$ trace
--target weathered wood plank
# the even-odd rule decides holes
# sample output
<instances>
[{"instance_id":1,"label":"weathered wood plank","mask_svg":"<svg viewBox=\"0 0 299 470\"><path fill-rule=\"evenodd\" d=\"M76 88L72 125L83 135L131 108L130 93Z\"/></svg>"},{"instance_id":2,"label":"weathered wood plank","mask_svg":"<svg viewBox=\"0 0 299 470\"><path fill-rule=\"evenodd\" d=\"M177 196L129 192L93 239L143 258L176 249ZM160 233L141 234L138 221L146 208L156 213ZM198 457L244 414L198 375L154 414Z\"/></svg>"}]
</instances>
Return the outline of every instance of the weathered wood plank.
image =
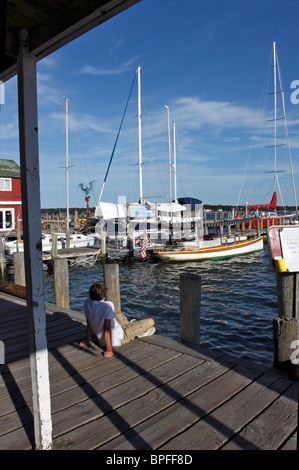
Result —
<instances>
[{"instance_id":1,"label":"weathered wood plank","mask_svg":"<svg viewBox=\"0 0 299 470\"><path fill-rule=\"evenodd\" d=\"M292 436L287 439L285 443L281 446L279 450L289 450L287 451L294 450L298 450L297 447L297 432L295 432Z\"/></svg>"},{"instance_id":2,"label":"weathered wood plank","mask_svg":"<svg viewBox=\"0 0 299 470\"><path fill-rule=\"evenodd\" d=\"M141 449L157 449L170 439L187 429L201 418L209 413L218 406L231 398L261 374L239 367L228 371L203 387L177 402L170 407L129 431L105 446L101 447L103 449L126 450Z\"/></svg>"},{"instance_id":3,"label":"weathered wood plank","mask_svg":"<svg viewBox=\"0 0 299 470\"><path fill-rule=\"evenodd\" d=\"M65 429L70 429L74 426L79 426L99 415L103 414L105 410L117 405L118 401L122 402L127 399L125 394L121 395L116 391L114 395L115 404L111 403L110 396L110 390L103 383L103 387L106 391L104 393L98 392L93 388L92 384L86 384L86 390L91 396L85 395L85 400L58 412L53 411L53 425L55 429L55 433L59 432L60 428L65 431ZM27 448L26 446L30 444L30 439L27 438L30 433L30 422L31 417L29 412L22 409L19 414L15 413L14 419L20 426L19 417L21 416L24 427L21 429L17 429L1 437L0 443L0 447L4 449L7 444L8 436L15 441L20 448ZM181 364L181 369L178 367L181 356L174 352L172 352L177 360L169 370L164 364L155 369L155 374L165 374L165 371L173 375L177 374L186 368L186 359ZM131 385L133 387L128 394L130 400L137 394L146 393L146 389L143 388L140 382L138 391L136 386L140 380L138 376ZM120 383L116 388L119 392L124 384ZM5 418L9 418L9 424L11 427L11 416L7 415ZM113 374L109 381L113 381Z\"/></svg>"},{"instance_id":4,"label":"weathered wood plank","mask_svg":"<svg viewBox=\"0 0 299 470\"><path fill-rule=\"evenodd\" d=\"M134 361L134 352L132 355L131 362L128 358L125 365L122 361L106 361L106 367L95 367L79 373L74 369L73 375L58 382L54 382L51 389L52 414L79 402L86 400L94 395L110 388L116 384L122 384L124 381L137 376L138 372L132 368L126 366ZM8 428L12 431L13 423L18 423L18 417L12 415L15 409L19 409L24 407L24 402L31 406L31 389L28 389L14 396L10 396L5 400L0 401L0 433L5 434ZM146 347L143 352L137 351L141 361L150 368L159 364L164 363L178 356L176 352L166 351L163 354L154 347ZM89 393L92 389L93 393Z\"/></svg>"},{"instance_id":5,"label":"weathered wood plank","mask_svg":"<svg viewBox=\"0 0 299 470\"><path fill-rule=\"evenodd\" d=\"M103 350L96 345L82 350L77 343L85 334L85 319L83 314L47 304L47 336L48 340L54 446L60 449L97 449L104 450L157 449L161 450L222 449L296 449L297 403L297 386L286 376L277 371L250 363L240 364L238 360L226 357L221 353L182 343L157 335L133 341L115 350L114 356L109 360L103 357ZM27 313L25 300L16 298L16 303L11 295L0 293L0 330L6 334L8 363L0 366L0 449L31 449L34 444L34 436L30 365L28 355L28 340L26 332Z\"/></svg>"},{"instance_id":6,"label":"weathered wood plank","mask_svg":"<svg viewBox=\"0 0 299 470\"><path fill-rule=\"evenodd\" d=\"M207 362L201 364L188 370L192 364L197 363L196 358L193 358L191 363L187 356L183 356L184 360L189 362L184 362L181 374L168 381L164 381L163 385L156 387L145 394L131 400L127 403L117 408L99 419L91 421L85 425L67 434L61 436L55 440L54 445L61 446L68 449L92 449L97 448L112 439L151 417L162 410L196 390L200 387L227 371L229 366L227 363L220 364L216 363L211 364ZM112 449L114 444L114 440L112 445L108 444L108 448Z\"/></svg>"},{"instance_id":7,"label":"weathered wood plank","mask_svg":"<svg viewBox=\"0 0 299 470\"><path fill-rule=\"evenodd\" d=\"M235 397L219 407L214 411L206 416L185 432L174 438L159 449L163 450L177 449L194 450L217 450L242 429L246 425L266 408L283 392L290 386L289 381L284 380L269 374L261 377L244 389L239 392Z\"/></svg>"},{"instance_id":8,"label":"weathered wood plank","mask_svg":"<svg viewBox=\"0 0 299 470\"><path fill-rule=\"evenodd\" d=\"M84 383L84 381L92 380L95 376L98 378L103 375L111 373L125 366L123 362L113 360L108 362L102 355L100 350L96 356L91 356L84 350L77 350L77 354L72 357L66 358L62 355L55 358L55 362L50 360L49 363L49 369L51 384L51 397L55 394L56 389L61 390L61 384L56 382L64 379L63 388L64 392L68 389L79 385L79 382ZM10 373L3 374L0 378L0 400L9 398L20 393L20 389L24 392L31 389L31 381L29 363L27 369L21 369L22 375L17 379L18 374L14 373L14 375ZM126 355L128 361L134 361L136 353L136 347ZM145 354L152 354L156 349L149 349L147 353L145 350ZM75 376L83 373L81 380ZM139 354L142 345L137 348L137 354ZM68 387L68 383L73 385ZM138 341L135 345L138 346Z\"/></svg>"},{"instance_id":9,"label":"weathered wood plank","mask_svg":"<svg viewBox=\"0 0 299 470\"><path fill-rule=\"evenodd\" d=\"M112 407L113 401L126 400L128 393L130 397L139 393L138 385L145 387L147 379L144 374L154 368L157 374L160 369L166 370L172 365L168 363L172 353L170 352L164 354L167 355L167 366L162 362L161 366L161 353L159 352L150 357L144 357L142 363L142 368L135 364L115 371L113 375L106 375L100 378L95 378L94 380L84 384L76 389L76 394L73 390L64 392L58 396L54 396L52 399L53 412L59 411L69 407L73 404L79 403L88 399L92 399L100 394L102 399L105 393L109 393L109 402ZM176 361L173 362L175 367ZM118 396L121 392L122 396ZM134 382L131 381L134 377Z\"/></svg>"},{"instance_id":10,"label":"weathered wood plank","mask_svg":"<svg viewBox=\"0 0 299 470\"><path fill-rule=\"evenodd\" d=\"M6 415L11 412L24 406L24 399L29 406L31 403L31 385L30 376L27 377L27 381L19 383L15 382L13 391L10 386L8 392L4 397L6 401L0 400L0 416ZM51 396L55 395L57 389L62 393L66 393L70 390L86 382L85 378L79 375L84 373L84 363L75 366L65 359L63 361L61 356L59 359L61 366L65 371L63 378L63 384L56 384L55 379L52 383L51 392ZM115 373L117 369L125 368L125 363L118 361L111 361L107 362L106 358L96 358L92 357L91 362L85 363L88 372L88 367L92 367L92 363L95 369L92 369L89 379L92 382L95 378L100 381L100 377L111 373ZM127 363L130 364L130 361L134 361L137 353L142 357L153 353L155 346L149 351L145 348L143 355L138 351L128 355ZM64 400L68 403L68 397ZM101 364L103 369L100 371ZM72 391L73 398L74 400L74 393ZM22 394L20 391L20 386L22 390ZM80 350L83 355L84 351ZM61 400L60 405L61 407L62 402Z\"/></svg>"},{"instance_id":11,"label":"weathered wood plank","mask_svg":"<svg viewBox=\"0 0 299 470\"><path fill-rule=\"evenodd\" d=\"M53 421L54 434L63 434L55 440L55 446L69 449L74 448L78 449L95 448L103 441L102 430L104 434L103 424L107 424L107 420L95 420L108 412L108 420L112 425L113 432L119 433L128 426L129 414L122 415L118 413L119 407L123 406L127 404L131 404L130 409L139 409L136 413L140 415L140 409L138 403L143 402L151 403L151 392L154 393L161 388L158 385L163 375L163 382L168 382L178 377L182 377L182 384L184 381L184 377L186 382L192 383L188 368L196 366L196 360L194 359L190 362L185 356L179 356L173 360L170 367L159 367L149 373L131 380L124 393L124 388L122 384L113 390L113 398L109 392L103 393L97 400L97 405L102 408L102 412L95 407L91 408L91 403L84 403L85 409L88 407L89 421L86 420L87 425L76 428L68 434L62 433L62 430L54 414ZM74 413L75 409L71 409L72 413ZM150 411L151 416L154 411ZM91 421L90 414L93 418Z\"/></svg>"},{"instance_id":12,"label":"weathered wood plank","mask_svg":"<svg viewBox=\"0 0 299 470\"><path fill-rule=\"evenodd\" d=\"M222 448L225 450L253 450L257 448L261 450L273 450L277 449L282 445L286 438L293 434L297 425L297 416L298 384L293 384L287 391L270 405L266 410L250 423L226 445Z\"/></svg>"}]
</instances>

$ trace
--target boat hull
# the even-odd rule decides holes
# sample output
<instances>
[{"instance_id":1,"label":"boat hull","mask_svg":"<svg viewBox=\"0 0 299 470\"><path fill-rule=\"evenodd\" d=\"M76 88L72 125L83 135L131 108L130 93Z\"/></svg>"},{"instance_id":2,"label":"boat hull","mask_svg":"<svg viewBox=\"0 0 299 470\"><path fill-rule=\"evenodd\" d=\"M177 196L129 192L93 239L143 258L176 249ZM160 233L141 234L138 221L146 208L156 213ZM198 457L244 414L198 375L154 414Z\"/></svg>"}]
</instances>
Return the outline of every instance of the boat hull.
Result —
<instances>
[{"instance_id":1,"label":"boat hull","mask_svg":"<svg viewBox=\"0 0 299 470\"><path fill-rule=\"evenodd\" d=\"M164 261L180 261L205 260L209 259L214 260L252 253L263 250L263 238L259 236L259 238L252 240L237 242L230 245L220 245L208 248L192 249L184 249L169 251L155 251L155 256Z\"/></svg>"},{"instance_id":2,"label":"boat hull","mask_svg":"<svg viewBox=\"0 0 299 470\"><path fill-rule=\"evenodd\" d=\"M69 242L69 248L75 248L92 246L96 244L96 237L92 235L91 236L79 235L71 235ZM10 242L4 242L5 250L5 255L10 256L17 252L24 252L24 245L23 240L16 241ZM52 251L52 235L43 235L42 240L42 251ZM66 239L65 234L59 234L57 241L57 248L58 250L66 248Z\"/></svg>"}]
</instances>

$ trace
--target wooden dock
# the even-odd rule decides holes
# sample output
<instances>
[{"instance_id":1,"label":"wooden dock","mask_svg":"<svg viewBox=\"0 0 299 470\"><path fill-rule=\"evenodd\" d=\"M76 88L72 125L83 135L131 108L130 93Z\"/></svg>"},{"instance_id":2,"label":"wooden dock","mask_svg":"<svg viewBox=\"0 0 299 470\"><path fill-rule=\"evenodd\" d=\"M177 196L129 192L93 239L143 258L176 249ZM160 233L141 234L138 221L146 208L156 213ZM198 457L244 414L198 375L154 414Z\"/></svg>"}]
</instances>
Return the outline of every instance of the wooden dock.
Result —
<instances>
[{"instance_id":1,"label":"wooden dock","mask_svg":"<svg viewBox=\"0 0 299 470\"><path fill-rule=\"evenodd\" d=\"M76 343L85 336L84 317L82 313L71 311L46 303L53 435L53 449L97 449L109 451L128 450L176 451L207 450L296 450L297 443L298 385L277 370L239 361L204 348L196 348L163 337L157 334L151 337L136 340L118 349L112 359L103 358L101 349L95 345L82 351ZM0 366L1 373L0 392L0 449L23 450L34 448L34 438L30 368L28 354L27 308L25 300L0 292L0 340L5 344L5 364Z\"/></svg>"}]
</instances>

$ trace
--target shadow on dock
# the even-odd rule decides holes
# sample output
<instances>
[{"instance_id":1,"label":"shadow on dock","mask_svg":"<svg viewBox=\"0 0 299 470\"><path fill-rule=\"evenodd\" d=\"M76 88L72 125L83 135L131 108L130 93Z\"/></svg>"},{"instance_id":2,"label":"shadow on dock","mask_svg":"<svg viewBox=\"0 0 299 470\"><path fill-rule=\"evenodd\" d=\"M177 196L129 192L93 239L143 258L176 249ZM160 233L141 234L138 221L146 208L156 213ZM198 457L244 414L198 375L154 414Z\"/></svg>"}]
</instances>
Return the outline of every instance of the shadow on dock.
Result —
<instances>
[{"instance_id":1,"label":"shadow on dock","mask_svg":"<svg viewBox=\"0 0 299 470\"><path fill-rule=\"evenodd\" d=\"M101 349L95 344L85 349L78 348L78 341L85 337L84 315L46 303L53 435L53 447L57 449L148 450L209 450L228 449L257 450L296 449L297 407L297 384L276 370L238 360L200 347L194 347L158 335L136 340L116 349L113 359L104 358ZM5 346L5 364L1 365L0 402L0 449L34 449L34 433L26 301L1 292L0 297L0 311L1 339Z\"/></svg>"}]
</instances>

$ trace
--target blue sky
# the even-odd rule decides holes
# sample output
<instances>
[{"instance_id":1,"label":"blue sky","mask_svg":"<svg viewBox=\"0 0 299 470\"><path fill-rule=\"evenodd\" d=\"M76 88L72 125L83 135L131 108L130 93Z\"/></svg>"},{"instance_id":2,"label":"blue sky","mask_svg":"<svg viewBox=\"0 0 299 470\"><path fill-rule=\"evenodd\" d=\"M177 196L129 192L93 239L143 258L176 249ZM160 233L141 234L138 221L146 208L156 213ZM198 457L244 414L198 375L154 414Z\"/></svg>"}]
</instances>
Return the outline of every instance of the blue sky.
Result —
<instances>
[{"instance_id":1,"label":"blue sky","mask_svg":"<svg viewBox=\"0 0 299 470\"><path fill-rule=\"evenodd\" d=\"M273 149L265 147L273 144L274 140L273 108L271 54L276 40L284 91L288 128L295 181L299 181L299 105L291 103L292 82L299 79L298 2L294 1L263 0L259 1L143 0L136 5L44 59L37 64L41 195L42 208L65 207L65 97L69 98L69 187L71 207L85 207L85 195L78 185L94 181L89 205L94 206L100 193L137 66L141 65L142 101L142 124L144 196L154 202L169 201L169 183L167 113L165 105L169 107L171 124L175 121L177 132L177 176L178 196L198 197L206 204L249 204L269 202L273 191L273 181L274 157ZM138 175L137 85L136 80L103 194L102 201L117 202L119 196L132 203L139 199ZM5 103L0 110L0 158L8 158L19 162L17 94L17 81L15 77L5 83ZM278 204L294 205L286 146L278 151L278 169L287 170L278 174L283 199ZM278 121L278 138L283 139L283 121Z\"/></svg>"}]
</instances>

